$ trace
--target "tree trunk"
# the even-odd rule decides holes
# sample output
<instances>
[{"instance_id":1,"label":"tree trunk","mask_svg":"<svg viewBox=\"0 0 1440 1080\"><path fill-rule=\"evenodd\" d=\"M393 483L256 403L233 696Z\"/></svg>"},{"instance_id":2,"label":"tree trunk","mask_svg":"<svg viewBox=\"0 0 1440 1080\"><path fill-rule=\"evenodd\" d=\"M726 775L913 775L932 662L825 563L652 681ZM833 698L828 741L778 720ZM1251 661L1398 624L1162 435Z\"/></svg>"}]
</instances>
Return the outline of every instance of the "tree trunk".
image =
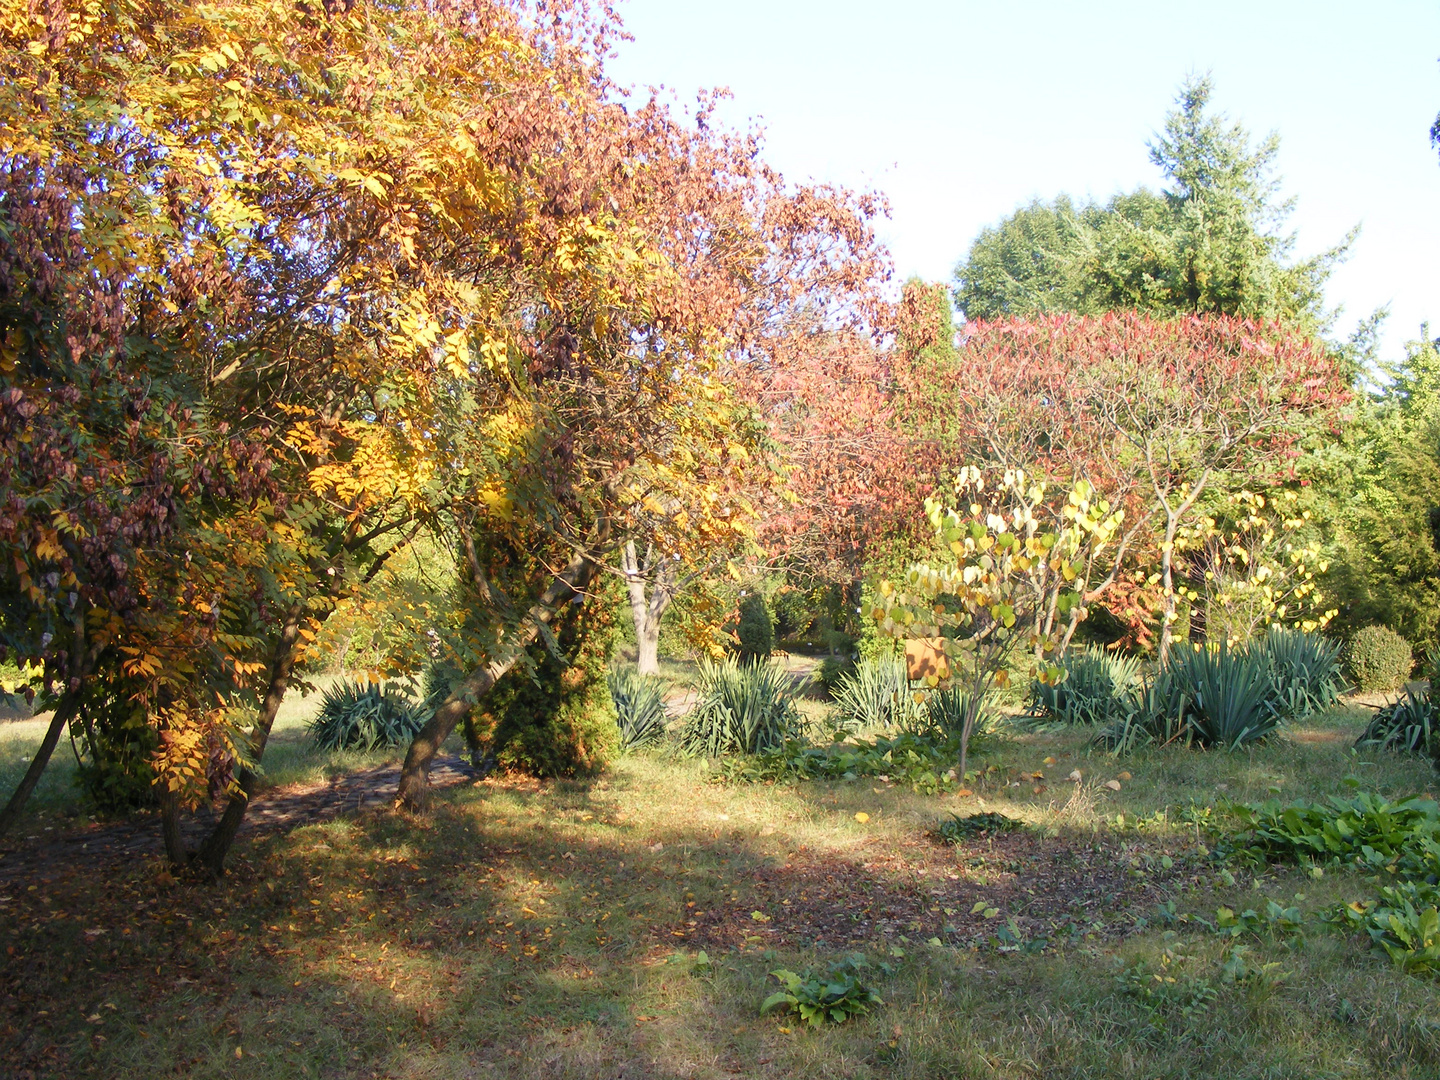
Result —
<instances>
[{"instance_id":1,"label":"tree trunk","mask_svg":"<svg viewBox=\"0 0 1440 1080\"><path fill-rule=\"evenodd\" d=\"M1173 558L1173 548L1178 522L1172 515L1167 521L1164 541L1161 552L1162 558L1162 571L1161 575L1163 592L1162 623L1158 651L1158 663L1160 667L1165 667L1173 640L1173 625L1177 610L1177 603L1174 591Z\"/></svg>"},{"instance_id":2,"label":"tree trunk","mask_svg":"<svg viewBox=\"0 0 1440 1080\"><path fill-rule=\"evenodd\" d=\"M540 634L540 627L551 622L559 608L585 589L601 570L591 552L576 556L529 609L508 641L503 644L495 658L475 670L456 685L416 736L409 749L400 776L398 800L410 809L422 810L428 806L430 792L428 774L435 755L445 740L476 703L490 691L498 680L510 671Z\"/></svg>"},{"instance_id":3,"label":"tree trunk","mask_svg":"<svg viewBox=\"0 0 1440 1080\"><path fill-rule=\"evenodd\" d=\"M159 794L162 830L165 852L173 867L182 868L188 864L188 854L185 849L179 823L180 811L179 799L176 793L167 787L162 787Z\"/></svg>"},{"instance_id":4,"label":"tree trunk","mask_svg":"<svg viewBox=\"0 0 1440 1080\"><path fill-rule=\"evenodd\" d=\"M266 695L251 735L252 760L258 763L261 759L279 709L284 699L293 670L302 612L298 603L289 609L273 652ZM231 796L221 817L197 854L195 860L217 878L224 873L224 860L241 825L259 776L249 767L242 767L237 777L239 792Z\"/></svg>"},{"instance_id":5,"label":"tree trunk","mask_svg":"<svg viewBox=\"0 0 1440 1080\"><path fill-rule=\"evenodd\" d=\"M638 558L634 541L628 541L622 550L622 564L637 641L637 671L641 676L658 675L658 644L662 618L674 596L674 572L669 563L662 558L657 561L653 548L649 548L643 561ZM648 585L651 593L646 595Z\"/></svg>"},{"instance_id":6,"label":"tree trunk","mask_svg":"<svg viewBox=\"0 0 1440 1080\"><path fill-rule=\"evenodd\" d=\"M47 731L25 775L0 814L0 836L4 836L13 825L26 804L45 769L62 732L77 710L80 700L80 690L72 690L63 694L58 702Z\"/></svg>"}]
</instances>

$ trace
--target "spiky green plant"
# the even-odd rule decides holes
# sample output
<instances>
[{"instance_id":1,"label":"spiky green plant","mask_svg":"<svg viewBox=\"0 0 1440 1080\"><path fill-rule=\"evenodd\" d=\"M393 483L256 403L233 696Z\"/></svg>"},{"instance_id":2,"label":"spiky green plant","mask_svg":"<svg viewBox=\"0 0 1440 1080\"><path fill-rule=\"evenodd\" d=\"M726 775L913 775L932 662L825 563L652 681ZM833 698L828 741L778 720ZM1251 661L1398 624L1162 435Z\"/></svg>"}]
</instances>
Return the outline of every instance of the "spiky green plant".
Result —
<instances>
[{"instance_id":1,"label":"spiky green plant","mask_svg":"<svg viewBox=\"0 0 1440 1080\"><path fill-rule=\"evenodd\" d=\"M1267 737L1281 721L1282 715L1274 691L1268 658L1258 650L1232 650L1223 645L1216 649L1209 648L1180 653L1170 664L1169 675L1186 698L1187 715L1195 740L1203 746L1220 746L1232 748Z\"/></svg>"},{"instance_id":2,"label":"spiky green plant","mask_svg":"<svg viewBox=\"0 0 1440 1080\"><path fill-rule=\"evenodd\" d=\"M972 698L970 690L956 688L932 690L900 725L902 729L918 736L943 743L959 739ZM994 731L997 716L982 703L971 735L972 747Z\"/></svg>"},{"instance_id":3,"label":"spiky green plant","mask_svg":"<svg viewBox=\"0 0 1440 1080\"><path fill-rule=\"evenodd\" d=\"M396 747L409 742L425 722L425 712L396 690L374 683L342 683L325 692L319 711L309 726L311 736L319 748L325 750L367 750Z\"/></svg>"},{"instance_id":4,"label":"spiky green plant","mask_svg":"<svg viewBox=\"0 0 1440 1080\"><path fill-rule=\"evenodd\" d=\"M895 657L861 660L852 670L839 678L833 692L835 727L853 733L868 730L908 729L923 718L923 710L914 700L904 661Z\"/></svg>"},{"instance_id":5,"label":"spiky green plant","mask_svg":"<svg viewBox=\"0 0 1440 1080\"><path fill-rule=\"evenodd\" d=\"M1316 633L1272 625L1265 636L1253 644L1252 649L1264 655L1270 663L1273 692L1279 708L1286 718L1300 718L1333 708L1338 702L1342 688L1340 656L1341 645Z\"/></svg>"},{"instance_id":6,"label":"spiky green plant","mask_svg":"<svg viewBox=\"0 0 1440 1080\"><path fill-rule=\"evenodd\" d=\"M1139 689L1141 681L1138 659L1093 648L1070 652L1056 662L1067 674L1061 682L1052 684L1035 681L1031 685L1029 707L1032 715L1062 723L1088 725L1107 724L1128 715L1131 710L1130 698Z\"/></svg>"},{"instance_id":7,"label":"spiky green plant","mask_svg":"<svg viewBox=\"0 0 1440 1080\"><path fill-rule=\"evenodd\" d=\"M1154 744L1164 745L1177 741L1188 741L1191 735L1187 709L1187 699L1182 685L1170 676L1168 669L1164 669L1145 679L1128 701L1128 708L1108 724L1095 738L1095 744L1116 753L1128 753L1143 745Z\"/></svg>"},{"instance_id":8,"label":"spiky green plant","mask_svg":"<svg viewBox=\"0 0 1440 1080\"><path fill-rule=\"evenodd\" d=\"M719 663L703 660L700 670L698 702L681 732L681 747L688 754L715 757L730 753L750 754L777 749L800 731L800 716L794 700L791 678L780 668L771 664L742 664L731 658Z\"/></svg>"},{"instance_id":9,"label":"spiky green plant","mask_svg":"<svg viewBox=\"0 0 1440 1080\"><path fill-rule=\"evenodd\" d=\"M644 745L657 741L663 736L668 720L664 702L664 683L658 678L640 675L635 668L611 668L607 676L610 691L616 710L622 752L628 752Z\"/></svg>"},{"instance_id":10,"label":"spiky green plant","mask_svg":"<svg viewBox=\"0 0 1440 1080\"><path fill-rule=\"evenodd\" d=\"M1440 755L1440 722L1432 697L1427 693L1412 693L1407 691L1401 698L1380 708L1355 743L1357 748L1375 748L1435 758Z\"/></svg>"}]
</instances>

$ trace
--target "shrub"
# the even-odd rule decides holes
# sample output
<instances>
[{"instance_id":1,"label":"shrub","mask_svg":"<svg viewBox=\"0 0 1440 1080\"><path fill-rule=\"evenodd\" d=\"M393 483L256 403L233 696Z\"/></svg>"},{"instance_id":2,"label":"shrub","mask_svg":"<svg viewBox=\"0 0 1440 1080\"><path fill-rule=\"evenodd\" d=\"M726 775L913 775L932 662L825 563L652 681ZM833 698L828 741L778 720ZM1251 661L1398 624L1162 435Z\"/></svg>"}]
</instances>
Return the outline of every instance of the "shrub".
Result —
<instances>
[{"instance_id":1,"label":"shrub","mask_svg":"<svg viewBox=\"0 0 1440 1080\"><path fill-rule=\"evenodd\" d=\"M1272 625L1265 636L1252 646L1269 660L1274 694L1280 711L1288 718L1299 718L1334 707L1338 702L1341 689L1340 668L1340 645L1316 633Z\"/></svg>"},{"instance_id":2,"label":"shrub","mask_svg":"<svg viewBox=\"0 0 1440 1080\"><path fill-rule=\"evenodd\" d=\"M664 702L664 684L657 678L640 675L634 668L612 669L607 677L610 694L615 706L619 731L619 744L622 752L628 752L641 746L658 740L663 736L668 720Z\"/></svg>"},{"instance_id":3,"label":"shrub","mask_svg":"<svg viewBox=\"0 0 1440 1080\"><path fill-rule=\"evenodd\" d=\"M77 741L83 752L76 768L75 783L101 814L123 814L156 806L155 773L151 761L160 739L149 721L142 682L124 676L103 674L87 684L72 731L78 733ZM53 708L53 700L42 693L41 705Z\"/></svg>"},{"instance_id":4,"label":"shrub","mask_svg":"<svg viewBox=\"0 0 1440 1080\"><path fill-rule=\"evenodd\" d=\"M1069 653L1056 662L1066 671L1066 677L1056 685L1032 681L1029 705L1032 714L1063 723L1090 725L1110 723L1127 715L1131 707L1129 699L1140 686L1139 663L1137 659L1093 648Z\"/></svg>"},{"instance_id":5,"label":"shrub","mask_svg":"<svg viewBox=\"0 0 1440 1080\"><path fill-rule=\"evenodd\" d=\"M699 685L699 699L681 734L681 745L686 753L715 757L729 753L749 754L782 748L799 730L800 722L790 678L782 669L770 664L742 664L731 658L721 663L702 661Z\"/></svg>"},{"instance_id":6,"label":"shrub","mask_svg":"<svg viewBox=\"0 0 1440 1080\"><path fill-rule=\"evenodd\" d=\"M783 968L769 973L781 982L785 988L769 996L761 1006L762 1015L776 1009L796 1012L802 1021L818 1028L827 1023L842 1023L852 1016L868 1012L871 1005L884 1004L878 994L860 980L869 963L859 955L829 965L823 977L808 971L802 976Z\"/></svg>"},{"instance_id":7,"label":"shrub","mask_svg":"<svg viewBox=\"0 0 1440 1080\"><path fill-rule=\"evenodd\" d=\"M850 673L840 678L833 695L836 726L845 731L884 730L896 727L909 730L920 716L921 710L914 700L904 660L892 658L877 658L860 661Z\"/></svg>"},{"instance_id":8,"label":"shrub","mask_svg":"<svg viewBox=\"0 0 1440 1080\"><path fill-rule=\"evenodd\" d=\"M736 635L738 642L736 652L742 662L755 662L768 659L774 650L775 639L773 621L763 595L752 591L742 598L739 605Z\"/></svg>"},{"instance_id":9,"label":"shrub","mask_svg":"<svg viewBox=\"0 0 1440 1080\"><path fill-rule=\"evenodd\" d=\"M822 660L816 672L815 681L824 691L827 696L833 698L842 680L856 670L856 663L850 655L827 655Z\"/></svg>"},{"instance_id":10,"label":"shrub","mask_svg":"<svg viewBox=\"0 0 1440 1080\"><path fill-rule=\"evenodd\" d=\"M399 692L378 683L340 683L326 691L317 714L308 727L316 746L323 750L370 750L396 747L409 742L423 725L426 718L424 711Z\"/></svg>"},{"instance_id":11,"label":"shrub","mask_svg":"<svg viewBox=\"0 0 1440 1080\"><path fill-rule=\"evenodd\" d=\"M604 595L569 605L553 626L553 649L541 643L530 646L528 670L513 670L492 692L477 736L490 747L499 768L544 778L589 775L601 769L620 742L616 710L606 678L614 640L614 617Z\"/></svg>"},{"instance_id":12,"label":"shrub","mask_svg":"<svg viewBox=\"0 0 1440 1080\"><path fill-rule=\"evenodd\" d=\"M1374 625L1360 629L1351 640L1346 651L1346 662L1350 677L1359 690L1366 692L1390 691L1400 687L1410 675L1413 665L1413 654L1410 644L1401 636L1385 626Z\"/></svg>"}]
</instances>

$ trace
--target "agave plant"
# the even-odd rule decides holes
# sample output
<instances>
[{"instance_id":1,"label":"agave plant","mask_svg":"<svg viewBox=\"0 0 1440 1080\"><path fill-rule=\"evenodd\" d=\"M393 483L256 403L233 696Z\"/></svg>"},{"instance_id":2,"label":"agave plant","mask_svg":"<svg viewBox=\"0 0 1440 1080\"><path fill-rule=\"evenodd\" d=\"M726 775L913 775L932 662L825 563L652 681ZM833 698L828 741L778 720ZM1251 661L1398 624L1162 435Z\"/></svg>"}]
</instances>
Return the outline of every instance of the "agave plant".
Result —
<instances>
[{"instance_id":1,"label":"agave plant","mask_svg":"<svg viewBox=\"0 0 1440 1080\"><path fill-rule=\"evenodd\" d=\"M886 730L896 727L908 729L923 718L923 711L914 700L904 661L897 658L882 658L862 661L837 681L833 695L836 727L852 732L867 730Z\"/></svg>"},{"instance_id":2,"label":"agave plant","mask_svg":"<svg viewBox=\"0 0 1440 1080\"><path fill-rule=\"evenodd\" d=\"M325 693L318 712L308 729L317 746L324 750L370 750L396 747L409 742L425 723L426 713L397 690L374 683L344 683L333 687Z\"/></svg>"},{"instance_id":3,"label":"agave plant","mask_svg":"<svg viewBox=\"0 0 1440 1080\"><path fill-rule=\"evenodd\" d=\"M1096 736L1095 743L1116 753L1128 753L1145 744L1167 744L1177 741L1190 741L1193 735L1189 721L1190 710L1184 686L1172 676L1169 669L1163 669L1144 681L1125 703L1125 709Z\"/></svg>"},{"instance_id":4,"label":"agave plant","mask_svg":"<svg viewBox=\"0 0 1440 1080\"><path fill-rule=\"evenodd\" d=\"M1332 708L1337 704L1342 687L1340 671L1341 643L1330 641L1319 634L1271 626L1265 637L1253 644L1252 649L1266 657L1270 665L1273 690L1279 708L1287 718L1299 718Z\"/></svg>"},{"instance_id":5,"label":"agave plant","mask_svg":"<svg viewBox=\"0 0 1440 1080\"><path fill-rule=\"evenodd\" d=\"M607 674L609 689L616 708L622 752L627 752L660 739L664 733L668 719L664 703L664 684L657 678L640 675L634 668L612 669Z\"/></svg>"},{"instance_id":6,"label":"agave plant","mask_svg":"<svg viewBox=\"0 0 1440 1080\"><path fill-rule=\"evenodd\" d=\"M1032 682L1029 707L1032 714L1062 723L1091 725L1112 723L1132 713L1131 697L1139 688L1141 682L1138 659L1093 648L1088 648L1068 654L1057 662L1066 672L1065 678L1057 683Z\"/></svg>"},{"instance_id":7,"label":"agave plant","mask_svg":"<svg viewBox=\"0 0 1440 1080\"><path fill-rule=\"evenodd\" d=\"M1401 698L1379 709L1365 730L1356 741L1356 747L1376 748L1436 758L1440 751L1440 744L1436 710L1431 694L1406 692Z\"/></svg>"},{"instance_id":8,"label":"agave plant","mask_svg":"<svg viewBox=\"0 0 1440 1080\"><path fill-rule=\"evenodd\" d=\"M721 663L701 662L698 701L681 733L681 747L687 753L714 757L729 753L751 754L780 748L800 731L800 716L794 700L791 678L780 668L768 663L742 664L731 658Z\"/></svg>"}]
</instances>

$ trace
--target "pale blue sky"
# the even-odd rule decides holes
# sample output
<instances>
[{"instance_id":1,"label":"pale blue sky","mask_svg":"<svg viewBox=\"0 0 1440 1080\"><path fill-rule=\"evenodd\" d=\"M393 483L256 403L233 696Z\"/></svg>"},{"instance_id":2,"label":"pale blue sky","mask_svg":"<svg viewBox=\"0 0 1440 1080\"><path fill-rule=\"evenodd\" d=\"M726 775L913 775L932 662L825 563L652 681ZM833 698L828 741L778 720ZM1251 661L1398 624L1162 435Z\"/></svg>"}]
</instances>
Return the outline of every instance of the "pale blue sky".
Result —
<instances>
[{"instance_id":1,"label":"pale blue sky","mask_svg":"<svg viewBox=\"0 0 1440 1080\"><path fill-rule=\"evenodd\" d=\"M1380 304L1391 306L1384 353L1393 358L1426 318L1440 326L1440 160L1427 138L1440 104L1440 2L1373 0L1369 3L1262 0L1200 4L1020 2L740 0L717 4L664 0L621 0L619 10L635 41L623 45L610 70L624 84L667 86L688 104L699 87L726 86L734 95L723 116L734 127L754 118L766 128L767 157L790 177L876 187L892 199L892 219L880 225L900 273L947 281L978 230L1035 196L1048 198L1061 191L1102 199L1119 190L1160 181L1145 151L1187 72L1212 72L1219 106L1258 136L1275 129L1283 140L1278 161L1284 192L1299 197L1293 219L1302 254L1327 248L1356 222L1363 226L1351 258L1333 277L1327 299L1345 307L1337 333Z\"/></svg>"}]
</instances>

